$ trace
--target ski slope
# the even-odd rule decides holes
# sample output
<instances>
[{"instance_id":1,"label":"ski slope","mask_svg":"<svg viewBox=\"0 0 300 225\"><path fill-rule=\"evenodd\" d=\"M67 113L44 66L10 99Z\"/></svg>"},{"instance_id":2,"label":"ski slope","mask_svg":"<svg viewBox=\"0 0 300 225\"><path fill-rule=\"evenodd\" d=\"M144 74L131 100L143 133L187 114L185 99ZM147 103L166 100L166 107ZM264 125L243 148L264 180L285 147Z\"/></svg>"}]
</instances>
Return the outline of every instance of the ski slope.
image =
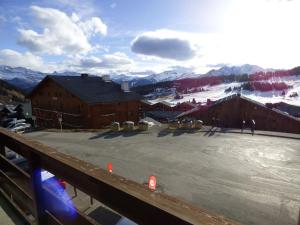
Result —
<instances>
[{"instance_id":1,"label":"ski slope","mask_svg":"<svg viewBox=\"0 0 300 225\"><path fill-rule=\"evenodd\" d=\"M289 104L294 105L300 106L300 97L289 97L289 95L295 92L300 95L300 76L294 77L279 78L270 80L269 82L283 82L294 87L286 90L286 95L282 97L282 91L269 91L265 92L257 91L250 91L242 90L241 94L249 98L264 104L267 103L271 103L284 102ZM178 103L189 101L193 101L193 98L198 102L206 103L208 98L213 101L226 97L238 92L236 91L232 91L225 94L225 90L230 87L233 88L241 85L242 83L235 82L233 83L229 83L212 86L204 86L205 91L201 92L187 94L183 94L183 99L174 99L174 96L170 96L162 98L158 98L154 100L150 100L150 102L154 103L162 101L166 101L174 105Z\"/></svg>"}]
</instances>

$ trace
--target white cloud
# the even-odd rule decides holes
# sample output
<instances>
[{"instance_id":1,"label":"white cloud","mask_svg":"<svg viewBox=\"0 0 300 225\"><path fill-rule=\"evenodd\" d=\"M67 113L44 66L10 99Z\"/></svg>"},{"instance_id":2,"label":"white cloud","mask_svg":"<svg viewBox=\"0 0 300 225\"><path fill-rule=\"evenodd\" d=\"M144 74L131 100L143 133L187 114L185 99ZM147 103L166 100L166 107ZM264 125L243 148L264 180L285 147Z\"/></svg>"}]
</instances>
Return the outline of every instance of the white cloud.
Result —
<instances>
[{"instance_id":1,"label":"white cloud","mask_svg":"<svg viewBox=\"0 0 300 225\"><path fill-rule=\"evenodd\" d=\"M43 5L46 5L51 6L55 8L62 8L67 11L74 11L81 17L88 17L93 15L97 12L98 8L97 5L98 7L97 1L93 0L50 0L52 1L46 0L39 0L39 4L41 1Z\"/></svg>"},{"instance_id":2,"label":"white cloud","mask_svg":"<svg viewBox=\"0 0 300 225\"><path fill-rule=\"evenodd\" d=\"M45 71L45 66L42 58L33 54L29 52L24 53L20 53L16 51L9 49L2 49L4 50L0 50L0 65L6 65L14 67L24 67L29 68L35 70Z\"/></svg>"},{"instance_id":3,"label":"white cloud","mask_svg":"<svg viewBox=\"0 0 300 225\"><path fill-rule=\"evenodd\" d=\"M79 26L88 38L89 37L96 35L96 34L105 35L107 34L107 26L103 23L101 19L97 17L92 17L91 19L84 22L80 22L79 25Z\"/></svg>"},{"instance_id":4,"label":"white cloud","mask_svg":"<svg viewBox=\"0 0 300 225\"><path fill-rule=\"evenodd\" d=\"M190 38L188 37L187 33L171 31L167 30L159 30L152 32L147 32L137 36L131 43L131 50L136 53L145 55L154 56L162 58L178 60L188 60L194 58L196 55L196 50L194 45Z\"/></svg>"},{"instance_id":5,"label":"white cloud","mask_svg":"<svg viewBox=\"0 0 300 225\"><path fill-rule=\"evenodd\" d=\"M114 68L119 69L125 66L128 66L132 64L132 60L128 58L129 57L125 54L120 52L117 52L113 54L107 54L100 57L90 56L92 57L81 58L76 66L84 68Z\"/></svg>"},{"instance_id":6,"label":"white cloud","mask_svg":"<svg viewBox=\"0 0 300 225\"><path fill-rule=\"evenodd\" d=\"M32 6L31 9L34 14L39 25L43 28L43 32L39 33L33 30L19 29L20 37L18 43L26 47L31 51L35 52L59 55L64 54L70 54L85 53L93 49L88 40L90 36L98 33L104 35L106 34L106 25L102 22L100 18L94 17L86 21L81 21L77 15L73 13L71 17L70 17L63 12L52 8L44 8L36 6Z\"/></svg>"}]
</instances>

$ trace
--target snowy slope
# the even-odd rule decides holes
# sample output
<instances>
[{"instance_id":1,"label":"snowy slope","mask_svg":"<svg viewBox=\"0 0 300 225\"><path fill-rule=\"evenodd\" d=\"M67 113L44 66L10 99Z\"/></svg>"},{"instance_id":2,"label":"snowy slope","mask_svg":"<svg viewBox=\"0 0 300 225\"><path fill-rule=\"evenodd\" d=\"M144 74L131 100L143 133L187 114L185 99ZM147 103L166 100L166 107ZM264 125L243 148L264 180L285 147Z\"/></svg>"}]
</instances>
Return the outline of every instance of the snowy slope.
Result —
<instances>
[{"instance_id":1,"label":"snowy slope","mask_svg":"<svg viewBox=\"0 0 300 225\"><path fill-rule=\"evenodd\" d=\"M262 104L268 103L285 102L289 104L296 105L300 106L300 76L292 76L284 78L276 79L269 82L283 81L289 85L293 85L293 88L287 90L286 95L282 97L282 91L270 91L266 92L256 91L248 91L242 90L241 94L249 98L259 102L264 103ZM176 99L172 96L150 100L151 102L155 103L163 100L175 105L181 102L192 101L194 97L197 102L205 102L209 99L214 101L228 96L238 92L232 91L225 94L225 90L230 87L233 88L241 85L241 83L233 82L235 83L229 83L212 86L204 86L205 91L187 94L183 94L183 99ZM297 92L299 96L297 97L290 97L288 96L294 92Z\"/></svg>"},{"instance_id":2,"label":"snowy slope","mask_svg":"<svg viewBox=\"0 0 300 225\"><path fill-rule=\"evenodd\" d=\"M249 74L253 74L257 72L263 72L268 71L256 65L244 64L245 65L237 66L225 66L220 68L216 70L215 69L208 72L206 75L215 76L221 76L234 75Z\"/></svg>"}]
</instances>

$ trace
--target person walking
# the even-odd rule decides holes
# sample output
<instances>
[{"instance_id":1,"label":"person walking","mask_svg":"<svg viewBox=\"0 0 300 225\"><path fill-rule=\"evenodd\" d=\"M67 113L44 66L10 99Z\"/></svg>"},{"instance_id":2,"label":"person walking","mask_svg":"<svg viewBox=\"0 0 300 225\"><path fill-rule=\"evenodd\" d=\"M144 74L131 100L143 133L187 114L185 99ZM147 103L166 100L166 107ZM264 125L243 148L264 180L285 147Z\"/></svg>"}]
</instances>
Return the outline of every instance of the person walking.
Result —
<instances>
[{"instance_id":1,"label":"person walking","mask_svg":"<svg viewBox=\"0 0 300 225\"><path fill-rule=\"evenodd\" d=\"M241 133L243 133L245 128L246 123L245 120L242 120L242 122Z\"/></svg>"},{"instance_id":2,"label":"person walking","mask_svg":"<svg viewBox=\"0 0 300 225\"><path fill-rule=\"evenodd\" d=\"M251 129L252 135L254 135L255 125L255 121L253 118L251 121Z\"/></svg>"}]
</instances>

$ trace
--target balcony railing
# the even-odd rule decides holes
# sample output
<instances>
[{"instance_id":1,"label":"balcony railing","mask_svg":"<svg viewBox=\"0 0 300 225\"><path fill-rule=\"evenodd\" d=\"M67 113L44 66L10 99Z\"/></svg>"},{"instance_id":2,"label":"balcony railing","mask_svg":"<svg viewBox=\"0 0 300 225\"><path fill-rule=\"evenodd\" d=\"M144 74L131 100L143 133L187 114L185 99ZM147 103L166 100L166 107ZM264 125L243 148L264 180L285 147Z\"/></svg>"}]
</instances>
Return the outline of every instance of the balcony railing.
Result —
<instances>
[{"instance_id":1,"label":"balcony railing","mask_svg":"<svg viewBox=\"0 0 300 225\"><path fill-rule=\"evenodd\" d=\"M79 225L100 224L75 208L75 215L65 201L42 184L40 169L47 170L56 176L65 180L70 184L75 186L79 189L118 213L141 225L175 225L180 224L184 225L188 224L215 225L237 225L238 223L181 200L162 193L153 192L143 185L114 174L110 174L106 171L91 164L60 152L54 149L20 135L12 133L1 128L0 129L0 190L3 195L6 196L29 224L37 224L41 225L54 224L77 224ZM30 168L30 173L24 172L5 157L7 148L28 159ZM47 199L52 199L56 203L51 205ZM12 171L15 176L10 176Z\"/></svg>"}]
</instances>

